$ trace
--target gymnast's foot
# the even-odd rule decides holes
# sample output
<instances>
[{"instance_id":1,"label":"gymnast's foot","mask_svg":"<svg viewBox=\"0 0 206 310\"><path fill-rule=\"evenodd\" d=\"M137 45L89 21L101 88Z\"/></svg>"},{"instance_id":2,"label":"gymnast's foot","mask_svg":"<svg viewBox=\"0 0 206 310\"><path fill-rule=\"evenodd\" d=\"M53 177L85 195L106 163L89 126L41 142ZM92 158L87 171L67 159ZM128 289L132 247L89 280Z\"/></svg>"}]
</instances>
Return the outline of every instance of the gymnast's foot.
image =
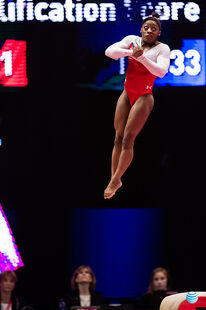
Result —
<instances>
[{"instance_id":1,"label":"gymnast's foot","mask_svg":"<svg viewBox=\"0 0 206 310\"><path fill-rule=\"evenodd\" d=\"M116 182L111 180L104 192L104 199L109 199L114 196L117 190L122 186L122 182L120 181Z\"/></svg>"}]
</instances>

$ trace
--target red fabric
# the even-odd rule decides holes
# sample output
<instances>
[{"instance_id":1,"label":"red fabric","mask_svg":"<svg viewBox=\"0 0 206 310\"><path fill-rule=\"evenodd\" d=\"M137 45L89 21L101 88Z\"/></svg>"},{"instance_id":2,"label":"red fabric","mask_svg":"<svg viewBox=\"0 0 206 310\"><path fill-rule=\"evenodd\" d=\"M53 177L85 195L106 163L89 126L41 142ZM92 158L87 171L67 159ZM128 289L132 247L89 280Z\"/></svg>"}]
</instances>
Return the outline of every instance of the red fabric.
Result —
<instances>
[{"instance_id":1,"label":"red fabric","mask_svg":"<svg viewBox=\"0 0 206 310\"><path fill-rule=\"evenodd\" d=\"M177 310L196 310L197 307L206 307L206 297L204 296L200 296L197 301L196 303L192 304L187 301L188 300L183 301L179 307L179 309Z\"/></svg>"},{"instance_id":2,"label":"red fabric","mask_svg":"<svg viewBox=\"0 0 206 310\"><path fill-rule=\"evenodd\" d=\"M153 85L156 78L156 76L150 73L142 64L130 57L129 56L128 66L126 74L126 77L124 85L126 91L130 101L131 106L134 104L137 99L143 95L148 93L152 94Z\"/></svg>"},{"instance_id":3,"label":"red fabric","mask_svg":"<svg viewBox=\"0 0 206 310\"><path fill-rule=\"evenodd\" d=\"M11 301L10 299L9 302L7 306L7 310L10 310L12 302Z\"/></svg>"}]
</instances>

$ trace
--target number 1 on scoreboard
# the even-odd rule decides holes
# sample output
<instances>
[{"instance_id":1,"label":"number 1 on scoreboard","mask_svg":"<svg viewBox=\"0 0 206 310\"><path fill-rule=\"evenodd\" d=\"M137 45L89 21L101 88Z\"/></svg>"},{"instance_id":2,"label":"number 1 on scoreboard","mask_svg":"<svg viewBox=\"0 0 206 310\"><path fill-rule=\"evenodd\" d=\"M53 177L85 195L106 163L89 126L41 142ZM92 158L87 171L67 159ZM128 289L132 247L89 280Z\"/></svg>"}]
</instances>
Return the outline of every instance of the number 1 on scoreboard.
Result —
<instances>
[{"instance_id":1,"label":"number 1 on scoreboard","mask_svg":"<svg viewBox=\"0 0 206 310\"><path fill-rule=\"evenodd\" d=\"M1 61L5 63L5 76L7 76L7 77L12 75L12 51L10 50L8 51L3 52L1 57L0 58Z\"/></svg>"}]
</instances>

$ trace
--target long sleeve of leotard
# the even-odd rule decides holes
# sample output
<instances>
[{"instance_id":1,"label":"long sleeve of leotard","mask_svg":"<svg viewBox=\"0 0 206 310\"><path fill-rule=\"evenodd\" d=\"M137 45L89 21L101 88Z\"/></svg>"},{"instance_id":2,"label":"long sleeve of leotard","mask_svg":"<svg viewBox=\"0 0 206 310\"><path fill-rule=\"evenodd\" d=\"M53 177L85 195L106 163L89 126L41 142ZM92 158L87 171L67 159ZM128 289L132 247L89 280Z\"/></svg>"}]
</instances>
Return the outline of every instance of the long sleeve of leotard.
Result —
<instances>
[{"instance_id":1,"label":"long sleeve of leotard","mask_svg":"<svg viewBox=\"0 0 206 310\"><path fill-rule=\"evenodd\" d=\"M107 56L113 59L117 59L122 57L131 56L133 52L130 48L130 43L131 45L132 40L131 40L133 36L131 35L126 37L122 40L111 45L106 49L105 54Z\"/></svg>"},{"instance_id":2,"label":"long sleeve of leotard","mask_svg":"<svg viewBox=\"0 0 206 310\"><path fill-rule=\"evenodd\" d=\"M106 49L105 54L107 56L113 59L117 59L123 57L129 56L143 64L153 75L157 76L162 78L168 71L168 70L170 63L170 50L167 44L161 44L161 46L159 50L156 59L156 63L153 59L152 61L144 52L140 57L136 58L132 56L133 51L130 48L130 46L131 42L136 41L136 39L134 35L131 35L127 36L122 40L113 44ZM155 49L154 50L150 50L150 54L158 52Z\"/></svg>"},{"instance_id":3,"label":"long sleeve of leotard","mask_svg":"<svg viewBox=\"0 0 206 310\"><path fill-rule=\"evenodd\" d=\"M170 63L170 51L169 47L165 44L162 44L161 48L157 56L157 61L155 62L153 61L143 54L137 58L135 59L144 65L152 74L161 78L168 72L168 70Z\"/></svg>"}]
</instances>

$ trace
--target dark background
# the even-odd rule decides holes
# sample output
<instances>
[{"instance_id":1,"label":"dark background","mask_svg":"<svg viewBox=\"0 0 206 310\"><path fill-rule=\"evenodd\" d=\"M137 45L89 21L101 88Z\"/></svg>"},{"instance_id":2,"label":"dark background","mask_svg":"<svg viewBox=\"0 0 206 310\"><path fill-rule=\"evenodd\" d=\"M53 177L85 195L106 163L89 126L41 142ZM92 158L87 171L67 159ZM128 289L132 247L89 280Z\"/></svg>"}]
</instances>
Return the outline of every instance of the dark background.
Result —
<instances>
[{"instance_id":1,"label":"dark background","mask_svg":"<svg viewBox=\"0 0 206 310\"><path fill-rule=\"evenodd\" d=\"M205 189L204 182L206 169L205 164L205 87L169 87L154 89L155 106L147 123L135 142L135 156L132 164L123 178L123 186L110 201L103 200L103 192L109 180L110 172L110 160L114 137L113 118L116 103L120 91L100 91L89 89L78 89L74 84L78 62L72 48L76 41L76 27L69 32L70 41L63 40L64 34L64 25L38 24L25 25L25 36L28 40L28 70L29 84L27 88L18 91L1 93L0 116L1 136L4 142L0 152L0 200L9 220L25 266L17 271L19 278L18 289L33 303L49 309L68 288L68 279L72 272L70 262L71 255L68 251L68 247L74 235L67 233L72 221L73 209L77 207L86 208L166 208L162 232L164 240L164 248L162 252L162 264L170 270L174 288L182 290L205 290Z\"/></svg>"}]
</instances>

